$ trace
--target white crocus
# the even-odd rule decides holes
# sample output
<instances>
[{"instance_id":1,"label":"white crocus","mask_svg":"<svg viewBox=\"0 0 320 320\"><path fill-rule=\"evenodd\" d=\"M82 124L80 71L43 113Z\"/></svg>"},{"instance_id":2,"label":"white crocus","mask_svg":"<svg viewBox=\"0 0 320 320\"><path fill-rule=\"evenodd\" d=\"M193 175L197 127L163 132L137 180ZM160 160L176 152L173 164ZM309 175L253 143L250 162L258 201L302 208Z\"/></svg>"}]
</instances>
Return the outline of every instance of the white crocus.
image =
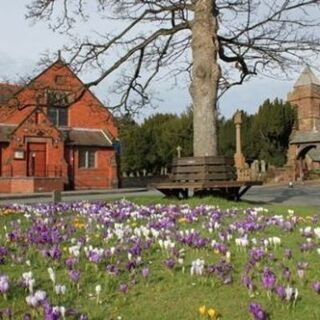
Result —
<instances>
[{"instance_id":1,"label":"white crocus","mask_svg":"<svg viewBox=\"0 0 320 320\"><path fill-rule=\"evenodd\" d=\"M55 284L56 278L54 270L50 267L47 269L49 274L50 280L51 280L53 284Z\"/></svg>"},{"instance_id":2,"label":"white crocus","mask_svg":"<svg viewBox=\"0 0 320 320\"><path fill-rule=\"evenodd\" d=\"M204 267L205 261L202 259L197 258L199 259L194 260L191 265L191 269L190 270L191 276L196 275L202 276L200 275L202 275L204 271Z\"/></svg>"},{"instance_id":3,"label":"white crocus","mask_svg":"<svg viewBox=\"0 0 320 320\"><path fill-rule=\"evenodd\" d=\"M101 286L99 283L98 286L97 284L95 288L96 296L96 300L98 304L100 300Z\"/></svg>"},{"instance_id":4,"label":"white crocus","mask_svg":"<svg viewBox=\"0 0 320 320\"><path fill-rule=\"evenodd\" d=\"M60 306L59 309L61 315L63 319L65 319L66 309L64 306Z\"/></svg>"},{"instance_id":5,"label":"white crocus","mask_svg":"<svg viewBox=\"0 0 320 320\"><path fill-rule=\"evenodd\" d=\"M320 227L318 227L314 229L314 233L319 240L320 238Z\"/></svg>"},{"instance_id":6,"label":"white crocus","mask_svg":"<svg viewBox=\"0 0 320 320\"><path fill-rule=\"evenodd\" d=\"M231 252L229 251L227 251L225 256L227 264L228 263L230 263L231 259Z\"/></svg>"},{"instance_id":7,"label":"white crocus","mask_svg":"<svg viewBox=\"0 0 320 320\"><path fill-rule=\"evenodd\" d=\"M55 285L55 291L57 295L64 295L66 292L66 286L64 285L59 284Z\"/></svg>"}]
</instances>

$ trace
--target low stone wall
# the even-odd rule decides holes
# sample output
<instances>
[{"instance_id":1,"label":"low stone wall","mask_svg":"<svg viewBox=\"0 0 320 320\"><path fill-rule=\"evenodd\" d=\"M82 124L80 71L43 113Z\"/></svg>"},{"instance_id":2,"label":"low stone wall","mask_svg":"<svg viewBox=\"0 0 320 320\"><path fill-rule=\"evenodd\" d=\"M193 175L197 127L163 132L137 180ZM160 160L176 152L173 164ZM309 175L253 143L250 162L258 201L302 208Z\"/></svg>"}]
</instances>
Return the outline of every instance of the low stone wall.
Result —
<instances>
[{"instance_id":1,"label":"low stone wall","mask_svg":"<svg viewBox=\"0 0 320 320\"><path fill-rule=\"evenodd\" d=\"M62 191L64 187L62 178L58 177L59 178L53 177L0 177L0 193L23 193L46 192L50 192L56 190Z\"/></svg>"},{"instance_id":2,"label":"low stone wall","mask_svg":"<svg viewBox=\"0 0 320 320\"><path fill-rule=\"evenodd\" d=\"M121 180L121 187L124 188L134 188L134 187L138 188L142 188L146 187L151 184L156 183L162 182L167 180L168 178L168 176L160 175L156 175L158 176L151 176L131 177L122 177Z\"/></svg>"}]
</instances>

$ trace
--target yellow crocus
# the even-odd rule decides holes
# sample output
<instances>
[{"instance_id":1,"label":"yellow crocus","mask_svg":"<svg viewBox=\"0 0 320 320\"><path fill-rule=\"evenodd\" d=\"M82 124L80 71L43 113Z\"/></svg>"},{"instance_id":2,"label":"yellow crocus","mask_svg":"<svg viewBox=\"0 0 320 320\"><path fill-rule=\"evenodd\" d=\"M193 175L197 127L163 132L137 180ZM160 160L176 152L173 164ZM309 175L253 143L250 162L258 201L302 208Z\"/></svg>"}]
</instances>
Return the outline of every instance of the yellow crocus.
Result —
<instances>
[{"instance_id":1,"label":"yellow crocus","mask_svg":"<svg viewBox=\"0 0 320 320\"><path fill-rule=\"evenodd\" d=\"M215 309L211 308L209 309L208 309L207 313L210 319L215 319L217 315L217 313Z\"/></svg>"},{"instance_id":2,"label":"yellow crocus","mask_svg":"<svg viewBox=\"0 0 320 320\"><path fill-rule=\"evenodd\" d=\"M199 314L202 316L206 315L206 307L207 306L203 305L199 307Z\"/></svg>"}]
</instances>

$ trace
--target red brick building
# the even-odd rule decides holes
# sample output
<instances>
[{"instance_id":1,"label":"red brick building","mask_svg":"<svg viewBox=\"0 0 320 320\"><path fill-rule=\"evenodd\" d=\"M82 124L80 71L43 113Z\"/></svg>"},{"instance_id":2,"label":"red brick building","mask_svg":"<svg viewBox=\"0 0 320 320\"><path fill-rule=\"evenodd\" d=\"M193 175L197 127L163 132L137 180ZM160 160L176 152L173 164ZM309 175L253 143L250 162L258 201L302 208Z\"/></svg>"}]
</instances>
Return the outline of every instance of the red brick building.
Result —
<instances>
[{"instance_id":1,"label":"red brick building","mask_svg":"<svg viewBox=\"0 0 320 320\"><path fill-rule=\"evenodd\" d=\"M288 165L291 169L291 179L296 180L303 179L305 174L310 170L315 169L320 169L320 81L308 66L303 71L295 84L293 89L288 95L288 101L297 109L297 124L291 135L288 153Z\"/></svg>"},{"instance_id":2,"label":"red brick building","mask_svg":"<svg viewBox=\"0 0 320 320\"><path fill-rule=\"evenodd\" d=\"M117 136L117 129L111 114L64 62L59 59L27 84L23 86L0 84L0 192L33 192L72 189L95 189L117 187L117 166L116 156L113 144Z\"/></svg>"}]
</instances>

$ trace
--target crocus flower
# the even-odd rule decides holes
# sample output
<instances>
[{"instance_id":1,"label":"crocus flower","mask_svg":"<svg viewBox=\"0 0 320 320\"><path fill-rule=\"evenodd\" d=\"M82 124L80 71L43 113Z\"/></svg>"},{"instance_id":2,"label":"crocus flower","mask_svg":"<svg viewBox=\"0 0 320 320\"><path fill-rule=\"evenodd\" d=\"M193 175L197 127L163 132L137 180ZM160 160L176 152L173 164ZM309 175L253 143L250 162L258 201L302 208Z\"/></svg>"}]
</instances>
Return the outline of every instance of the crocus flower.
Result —
<instances>
[{"instance_id":1,"label":"crocus flower","mask_svg":"<svg viewBox=\"0 0 320 320\"><path fill-rule=\"evenodd\" d=\"M282 300L286 298L286 291L284 287L280 285L281 286L276 286L275 291L276 293Z\"/></svg>"},{"instance_id":2,"label":"crocus flower","mask_svg":"<svg viewBox=\"0 0 320 320\"><path fill-rule=\"evenodd\" d=\"M71 280L75 283L77 283L79 281L80 277L80 271L78 270L73 270L69 271L69 276Z\"/></svg>"},{"instance_id":3,"label":"crocus flower","mask_svg":"<svg viewBox=\"0 0 320 320\"><path fill-rule=\"evenodd\" d=\"M209 319L215 319L217 315L217 313L215 309L211 308L207 310L207 312Z\"/></svg>"},{"instance_id":4,"label":"crocus flower","mask_svg":"<svg viewBox=\"0 0 320 320\"><path fill-rule=\"evenodd\" d=\"M26 298L26 301L29 306L33 307L37 307L39 303L39 302L35 296L31 294L32 295L28 295Z\"/></svg>"},{"instance_id":5,"label":"crocus flower","mask_svg":"<svg viewBox=\"0 0 320 320\"><path fill-rule=\"evenodd\" d=\"M276 277L275 275L269 268L265 268L262 278L262 282L265 289L270 290L273 288L276 282Z\"/></svg>"},{"instance_id":6,"label":"crocus flower","mask_svg":"<svg viewBox=\"0 0 320 320\"><path fill-rule=\"evenodd\" d=\"M206 315L206 307L207 306L204 305L200 306L198 310L200 315L202 316Z\"/></svg>"},{"instance_id":7,"label":"crocus flower","mask_svg":"<svg viewBox=\"0 0 320 320\"><path fill-rule=\"evenodd\" d=\"M164 263L169 269L172 269L175 265L175 260L173 258L169 258L165 260Z\"/></svg>"},{"instance_id":8,"label":"crocus flower","mask_svg":"<svg viewBox=\"0 0 320 320\"><path fill-rule=\"evenodd\" d=\"M50 280L51 280L53 284L55 284L56 278L54 270L50 267L47 269L49 274Z\"/></svg>"},{"instance_id":9,"label":"crocus flower","mask_svg":"<svg viewBox=\"0 0 320 320\"><path fill-rule=\"evenodd\" d=\"M285 290L286 294L286 298L285 296L286 301L290 302L293 301L295 302L297 300L298 296L298 290L295 288L294 288L287 286Z\"/></svg>"},{"instance_id":10,"label":"crocus flower","mask_svg":"<svg viewBox=\"0 0 320 320\"><path fill-rule=\"evenodd\" d=\"M290 281L291 276L291 272L289 268L288 267L284 267L283 272L283 277L288 281Z\"/></svg>"},{"instance_id":11,"label":"crocus flower","mask_svg":"<svg viewBox=\"0 0 320 320\"><path fill-rule=\"evenodd\" d=\"M192 262L190 271L191 275L191 276L196 275L200 276L202 275L204 271L204 267L205 261L202 259L197 259L193 261Z\"/></svg>"},{"instance_id":12,"label":"crocus flower","mask_svg":"<svg viewBox=\"0 0 320 320\"><path fill-rule=\"evenodd\" d=\"M9 279L7 275L0 275L0 291L2 294L6 294L9 288Z\"/></svg>"},{"instance_id":13,"label":"crocus flower","mask_svg":"<svg viewBox=\"0 0 320 320\"><path fill-rule=\"evenodd\" d=\"M55 291L57 295L64 295L66 291L66 286L64 285L59 284L55 285Z\"/></svg>"},{"instance_id":14,"label":"crocus flower","mask_svg":"<svg viewBox=\"0 0 320 320\"><path fill-rule=\"evenodd\" d=\"M45 302L45 300L47 296L46 292L42 290L37 290L34 295L38 302L42 303L44 300Z\"/></svg>"},{"instance_id":15,"label":"crocus flower","mask_svg":"<svg viewBox=\"0 0 320 320\"><path fill-rule=\"evenodd\" d=\"M292 257L292 250L288 248L286 248L284 254L287 259L291 259Z\"/></svg>"},{"instance_id":16,"label":"crocus flower","mask_svg":"<svg viewBox=\"0 0 320 320\"><path fill-rule=\"evenodd\" d=\"M312 288L314 289L316 293L320 294L320 281L317 281L312 284Z\"/></svg>"},{"instance_id":17,"label":"crocus flower","mask_svg":"<svg viewBox=\"0 0 320 320\"><path fill-rule=\"evenodd\" d=\"M249 311L253 316L255 320L265 320L267 319L267 315L265 311L263 310L259 304L255 303L251 303L249 306Z\"/></svg>"},{"instance_id":18,"label":"crocus flower","mask_svg":"<svg viewBox=\"0 0 320 320\"><path fill-rule=\"evenodd\" d=\"M144 279L147 279L149 277L150 271L148 267L144 267L142 270L142 275Z\"/></svg>"},{"instance_id":19,"label":"crocus flower","mask_svg":"<svg viewBox=\"0 0 320 320\"><path fill-rule=\"evenodd\" d=\"M128 285L124 283L121 283L119 287L119 290L124 293L127 293L128 291Z\"/></svg>"},{"instance_id":20,"label":"crocus flower","mask_svg":"<svg viewBox=\"0 0 320 320\"><path fill-rule=\"evenodd\" d=\"M99 283L98 286L97 284L95 288L96 296L96 300L98 304L100 301L101 286Z\"/></svg>"}]
</instances>

